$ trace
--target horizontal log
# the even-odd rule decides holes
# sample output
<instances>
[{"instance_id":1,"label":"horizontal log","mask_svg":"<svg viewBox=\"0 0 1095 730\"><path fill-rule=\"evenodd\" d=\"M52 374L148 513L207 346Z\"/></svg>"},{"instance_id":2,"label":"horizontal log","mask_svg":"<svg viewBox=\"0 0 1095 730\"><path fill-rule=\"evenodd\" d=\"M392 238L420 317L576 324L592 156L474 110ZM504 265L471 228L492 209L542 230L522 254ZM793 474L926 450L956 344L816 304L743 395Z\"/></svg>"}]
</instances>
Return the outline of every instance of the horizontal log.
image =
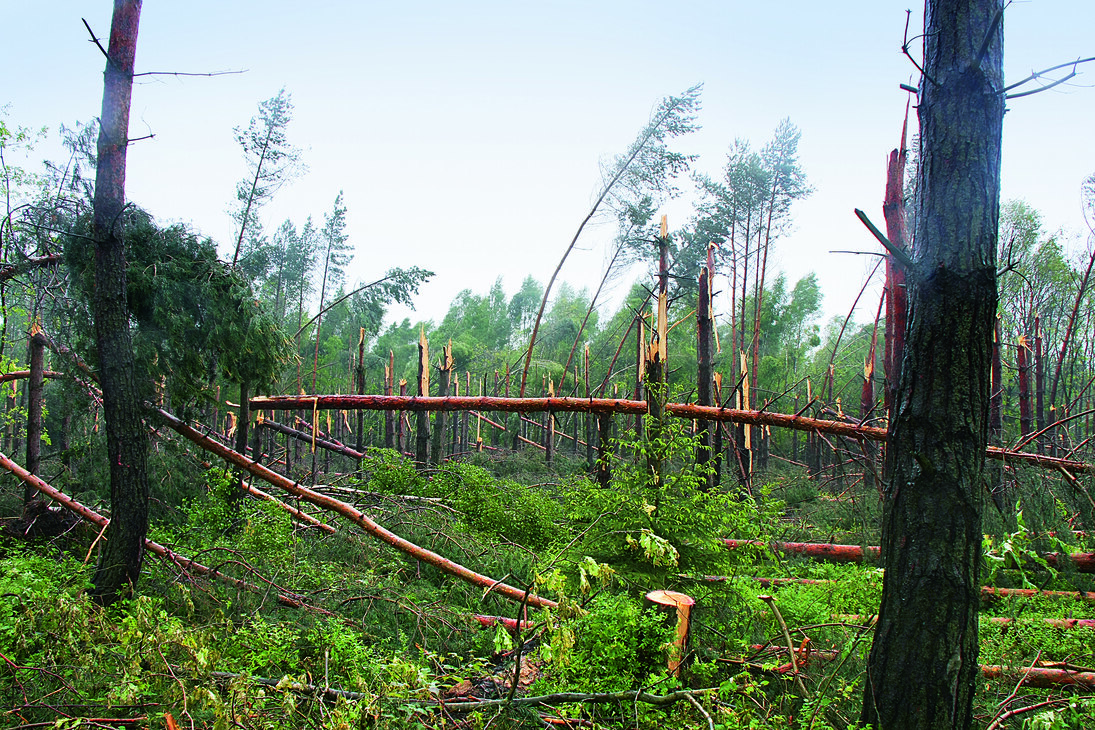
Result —
<instances>
[{"instance_id":1,"label":"horizontal log","mask_svg":"<svg viewBox=\"0 0 1095 730\"><path fill-rule=\"evenodd\" d=\"M310 396L277 396L257 397L250 400L251 407L273 410L326 409L351 410L446 411L474 410L481 411L526 412L558 411L563 412L614 413L628 415L641 415L647 412L647 401L615 399L559 397L555 398L523 398L480 396L451 396L445 397L362 395L314 395ZM676 417L694 420L720 421L818 432L860 440L886 441L888 431L882 428L773 412L724 408L681 403L667 403L664 411ZM1074 474L1095 474L1095 464L1024 452L988 447L985 458L1065 470Z\"/></svg>"},{"instance_id":2,"label":"horizontal log","mask_svg":"<svg viewBox=\"0 0 1095 730\"><path fill-rule=\"evenodd\" d=\"M337 513L360 527L369 534L408 556L434 566L446 573L519 602L524 601L532 607L555 607L557 603L473 571L423 547L417 545L391 532L352 506L304 487L285 477L251 460L205 436L163 409L151 408L153 412L168 426L204 449L243 469L253 475L323 509Z\"/></svg>"},{"instance_id":3,"label":"horizontal log","mask_svg":"<svg viewBox=\"0 0 1095 730\"><path fill-rule=\"evenodd\" d=\"M751 546L770 546L785 553L797 554L830 562L845 563L860 563L864 561L863 548L857 545L824 544L789 542L781 542L767 543L755 540L724 539L723 543L730 549L734 549ZM876 545L868 548L873 561L878 559L879 549Z\"/></svg>"},{"instance_id":4,"label":"horizontal log","mask_svg":"<svg viewBox=\"0 0 1095 730\"><path fill-rule=\"evenodd\" d=\"M997 665L981 665L982 676L987 679L1003 679L1009 682L1016 676L1021 677L1020 685L1041 688L1051 688L1060 685L1072 685L1086 687L1095 687L1095 672L1079 671L1069 669L1048 667L1012 667Z\"/></svg>"},{"instance_id":5,"label":"horizontal log","mask_svg":"<svg viewBox=\"0 0 1095 730\"><path fill-rule=\"evenodd\" d=\"M840 563L859 563L864 561L863 547L856 545L850 545L784 542L775 542L769 544L774 548L786 553L798 554L817 559ZM1095 573L1095 553L1076 553L1070 554L1048 553L1040 556L1051 566L1059 567L1066 559L1070 560L1078 573ZM733 549L749 546L764 546L770 543L753 540L724 539L723 542L728 548ZM868 546L867 550L872 560L877 560L880 554L879 546Z\"/></svg>"},{"instance_id":6,"label":"horizontal log","mask_svg":"<svg viewBox=\"0 0 1095 730\"><path fill-rule=\"evenodd\" d=\"M19 370L13 371L0 375L0 384L22 379L30 379L30 370ZM54 379L63 377L63 373L47 370L43 372L43 377Z\"/></svg>"},{"instance_id":7,"label":"horizontal log","mask_svg":"<svg viewBox=\"0 0 1095 730\"><path fill-rule=\"evenodd\" d=\"M1070 591L1046 591L1035 589L1000 588L992 586L982 586L981 595L983 601L989 602L999 598L1018 597L1030 598L1034 597L1063 598L1091 602L1095 602L1095 593ZM768 588L784 585L814 585L831 583L833 580L783 577L745 577L759 583L760 586ZM680 574L681 579L705 582L731 582L742 577L713 575L699 576L692 576Z\"/></svg>"}]
</instances>

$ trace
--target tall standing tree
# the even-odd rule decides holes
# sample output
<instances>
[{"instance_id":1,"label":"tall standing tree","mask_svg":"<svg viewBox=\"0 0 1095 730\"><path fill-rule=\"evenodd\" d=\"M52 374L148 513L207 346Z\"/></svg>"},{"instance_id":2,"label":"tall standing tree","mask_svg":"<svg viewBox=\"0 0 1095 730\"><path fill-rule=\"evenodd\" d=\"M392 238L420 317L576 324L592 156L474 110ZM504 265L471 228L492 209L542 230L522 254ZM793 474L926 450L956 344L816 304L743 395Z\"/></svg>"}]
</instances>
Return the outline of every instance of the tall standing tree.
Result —
<instances>
[{"instance_id":1,"label":"tall standing tree","mask_svg":"<svg viewBox=\"0 0 1095 730\"><path fill-rule=\"evenodd\" d=\"M257 217L258 211L300 167L300 150L289 144L286 131L292 117L293 107L290 96L283 88L276 96L260 103L258 114L251 119L246 129L235 128L236 139L242 148L248 169L248 176L237 184L238 209L233 212L238 228L232 264L238 265L246 241L251 243L249 254L255 254L261 246L254 245L262 239Z\"/></svg>"},{"instance_id":2,"label":"tall standing tree","mask_svg":"<svg viewBox=\"0 0 1095 730\"><path fill-rule=\"evenodd\" d=\"M346 232L346 208L343 202L343 194L341 190L336 197L331 213L324 216L324 226L320 233L320 243L323 253L323 270L320 289L319 312L316 328L315 343L315 356L312 387L315 392L317 381L322 314L326 303L326 295L329 286L333 288L338 286L343 282L345 275L345 268L352 258L352 250L348 243L348 236Z\"/></svg>"},{"instance_id":3,"label":"tall standing tree","mask_svg":"<svg viewBox=\"0 0 1095 730\"><path fill-rule=\"evenodd\" d=\"M987 442L992 342L997 303L996 263L1002 123L1004 110L1002 0L927 0L925 8L923 67L918 110L921 138L915 241L907 281L910 288L906 345L888 451L890 481L885 487L881 550L885 573L879 618L869 659L862 722L882 729L970 728L975 684L978 673L978 623L981 547L982 473Z\"/></svg>"},{"instance_id":4,"label":"tall standing tree","mask_svg":"<svg viewBox=\"0 0 1095 730\"><path fill-rule=\"evenodd\" d=\"M523 396L540 326L552 288L567 258L576 245L587 223L596 215L602 204L609 200L618 218L626 219L641 216L644 224L653 214L654 198L670 197L676 193L674 180L689 168L692 158L669 149L667 141L696 130L695 120L702 85L696 85L678 96L669 96L662 100L651 119L625 153L617 157L603 173L605 181L597 198L578 228L546 286L533 324L518 393Z\"/></svg>"},{"instance_id":5,"label":"tall standing tree","mask_svg":"<svg viewBox=\"0 0 1095 730\"><path fill-rule=\"evenodd\" d=\"M141 568L148 525L149 483L147 473L148 436L143 421L131 339L123 229L125 222L125 172L133 73L142 0L115 0L111 27L98 141L92 232L95 248L95 288L93 307L103 397L111 487L111 518L93 581L92 596L102 603L111 603L137 583Z\"/></svg>"}]
</instances>

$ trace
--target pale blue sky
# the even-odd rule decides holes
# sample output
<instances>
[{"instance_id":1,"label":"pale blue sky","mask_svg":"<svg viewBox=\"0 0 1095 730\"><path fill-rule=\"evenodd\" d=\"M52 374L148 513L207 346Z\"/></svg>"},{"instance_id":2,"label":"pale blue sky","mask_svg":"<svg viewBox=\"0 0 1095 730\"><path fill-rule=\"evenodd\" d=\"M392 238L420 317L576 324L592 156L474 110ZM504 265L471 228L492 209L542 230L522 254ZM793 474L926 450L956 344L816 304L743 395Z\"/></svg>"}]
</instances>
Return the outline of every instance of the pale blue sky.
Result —
<instances>
[{"instance_id":1,"label":"pale blue sky","mask_svg":"<svg viewBox=\"0 0 1095 730\"><path fill-rule=\"evenodd\" d=\"M851 210L860 206L880 223L885 157L897 142L907 94L897 86L918 77L900 51L906 8L913 7L913 27L920 25L922 8L888 0L845 2L495 2L313 3L236 0L148 1L143 8L137 56L138 71L248 71L223 78L145 78L135 92L130 136L157 135L130 149L128 196L164 221L184 220L223 243L233 235L227 211L245 169L231 129L247 123L259 103L285 86L297 107L289 138L304 149L309 173L283 189L261 215L270 231L284 219L320 218L343 188L356 255L349 282L370 280L389 266L417 265L437 271L410 317L441 319L453 295L465 287L484 293L499 275L511 294L529 272L546 281L599 187L598 162L626 149L660 98L703 81L702 131L681 146L700 157L696 169L716 174L735 136L762 145L785 116L802 128L801 160L816 193L795 208L793 232L779 242L775 263L794 279L814 269L820 276L829 315L846 311L862 283L869 257L829 254L830 249L875 249ZM89 41L81 16L105 39L112 5L104 0L3 0L7 56L0 101L14 124L56 127L95 117L101 105L103 57ZM1095 63L1070 86L1008 103L1003 164L1004 197L1025 199L1042 212L1049 228L1064 227L1083 246L1078 184L1095 170ZM1005 17L1005 69L1009 81L1072 58L1095 55L1095 0L1032 0L1012 3ZM594 288L601 274L610 227L591 229L561 275L572 284ZM683 223L684 205L671 208L671 226ZM876 301L863 304L858 319L873 317ZM60 157L53 142L38 155Z\"/></svg>"}]
</instances>

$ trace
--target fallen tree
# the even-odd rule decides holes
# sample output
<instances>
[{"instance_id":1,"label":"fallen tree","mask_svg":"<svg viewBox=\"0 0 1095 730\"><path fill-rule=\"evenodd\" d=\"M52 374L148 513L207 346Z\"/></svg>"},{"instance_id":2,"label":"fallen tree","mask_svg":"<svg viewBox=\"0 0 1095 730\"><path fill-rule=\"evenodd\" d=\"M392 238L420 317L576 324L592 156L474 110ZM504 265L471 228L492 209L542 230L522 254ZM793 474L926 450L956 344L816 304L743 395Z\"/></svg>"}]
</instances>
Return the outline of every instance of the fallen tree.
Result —
<instances>
[{"instance_id":1,"label":"fallen tree","mask_svg":"<svg viewBox=\"0 0 1095 730\"><path fill-rule=\"evenodd\" d=\"M847 545L820 543L775 542L770 544L774 548L783 552L802 555L816 559L840 563L859 563L865 560L864 548L857 545ZM1095 573L1095 553L1081 553L1065 554L1053 552L1040 555L1050 567L1059 567L1068 559L1078 572L1085 573ZM761 546L769 544L761 541L749 540L724 539L723 543L730 549L734 549L749 546ZM865 550L871 561L876 561L880 553L879 546L868 546Z\"/></svg>"},{"instance_id":2,"label":"fallen tree","mask_svg":"<svg viewBox=\"0 0 1095 730\"><path fill-rule=\"evenodd\" d=\"M249 399L251 408L274 410L326 409L331 410L430 411L573 412L637 415L647 414L647 401L620 399L560 397L524 398L481 396L460 396L306 395L302 396L268 396ZM757 410L746 410L682 403L666 403L664 413L683 419L732 422L749 425L787 428L795 430L822 433L859 440L887 441L887 429L865 425ZM1073 460L988 446L985 456L991 459L1061 470L1074 474L1095 474L1095 464Z\"/></svg>"},{"instance_id":3,"label":"fallen tree","mask_svg":"<svg viewBox=\"0 0 1095 730\"><path fill-rule=\"evenodd\" d=\"M391 532L352 506L334 498L317 493L255 462L207 437L163 409L150 408L151 412L172 429L199 446L257 477L323 509L337 513L360 527L369 534L408 556L434 566L448 574L484 588L487 593L495 592L513 600L535 607L556 607L556 602L475 572L423 547L417 545Z\"/></svg>"},{"instance_id":4,"label":"fallen tree","mask_svg":"<svg viewBox=\"0 0 1095 730\"><path fill-rule=\"evenodd\" d=\"M83 504L53 487L43 480L17 464L5 455L0 452L0 466L77 516L105 531L109 524L110 520ZM165 546L146 538L144 542L145 549L163 559L173 563L184 571L215 578L240 589L262 593L268 589L225 574L177 553ZM301 596L278 590L276 596L278 603L295 608L305 608L330 616L336 616L331 612L308 604Z\"/></svg>"}]
</instances>

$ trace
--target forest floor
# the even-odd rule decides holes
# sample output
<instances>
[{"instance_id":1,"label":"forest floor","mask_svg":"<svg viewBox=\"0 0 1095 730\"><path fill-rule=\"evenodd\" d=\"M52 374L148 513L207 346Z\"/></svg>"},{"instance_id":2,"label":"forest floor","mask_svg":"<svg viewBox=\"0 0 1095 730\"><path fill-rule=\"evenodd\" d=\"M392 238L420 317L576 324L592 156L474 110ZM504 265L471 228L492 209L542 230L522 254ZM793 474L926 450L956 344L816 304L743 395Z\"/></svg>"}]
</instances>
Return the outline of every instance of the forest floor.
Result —
<instances>
[{"instance_id":1,"label":"forest floor","mask_svg":"<svg viewBox=\"0 0 1095 730\"><path fill-rule=\"evenodd\" d=\"M549 471L536 456L476 457L423 473L394 452L376 450L358 471L328 478L319 490L355 505L386 527L473 570L558 602L553 608L531 610L398 553L349 524L315 512L334 532L299 525L272 502L232 500L233 481L217 468L178 505L160 504L150 538L255 589L201 577L149 554L136 595L106 609L87 598L99 531L43 512L37 520L6 520L0 547L0 709L0 726L11 728L488 728L527 727L620 728L848 728L856 725L883 571L871 565L823 563L783 556L763 545L777 540L877 544L878 493L852 478L819 483L793 471L757 475L750 490L698 491L690 468L676 469L654 488L638 469L621 462L611 489L600 489L563 458ZM1093 577L1038 564L1037 552L1064 544L1044 531L1069 517L1053 501L1039 502L1032 482L1027 511L1004 520L986 511L985 585L1073 592L1069 595L1007 596L983 603L978 722L992 728L1079 728L1095 726L1092 686L1040 683L1043 668L1082 679L1095 669L1095 598ZM695 598L688 648L679 676L669 671L675 627L663 614L644 606L644 593L663 587ZM0 486L3 514L18 514L17 486ZM727 551L722 536L759 540L763 546Z\"/></svg>"}]
</instances>

